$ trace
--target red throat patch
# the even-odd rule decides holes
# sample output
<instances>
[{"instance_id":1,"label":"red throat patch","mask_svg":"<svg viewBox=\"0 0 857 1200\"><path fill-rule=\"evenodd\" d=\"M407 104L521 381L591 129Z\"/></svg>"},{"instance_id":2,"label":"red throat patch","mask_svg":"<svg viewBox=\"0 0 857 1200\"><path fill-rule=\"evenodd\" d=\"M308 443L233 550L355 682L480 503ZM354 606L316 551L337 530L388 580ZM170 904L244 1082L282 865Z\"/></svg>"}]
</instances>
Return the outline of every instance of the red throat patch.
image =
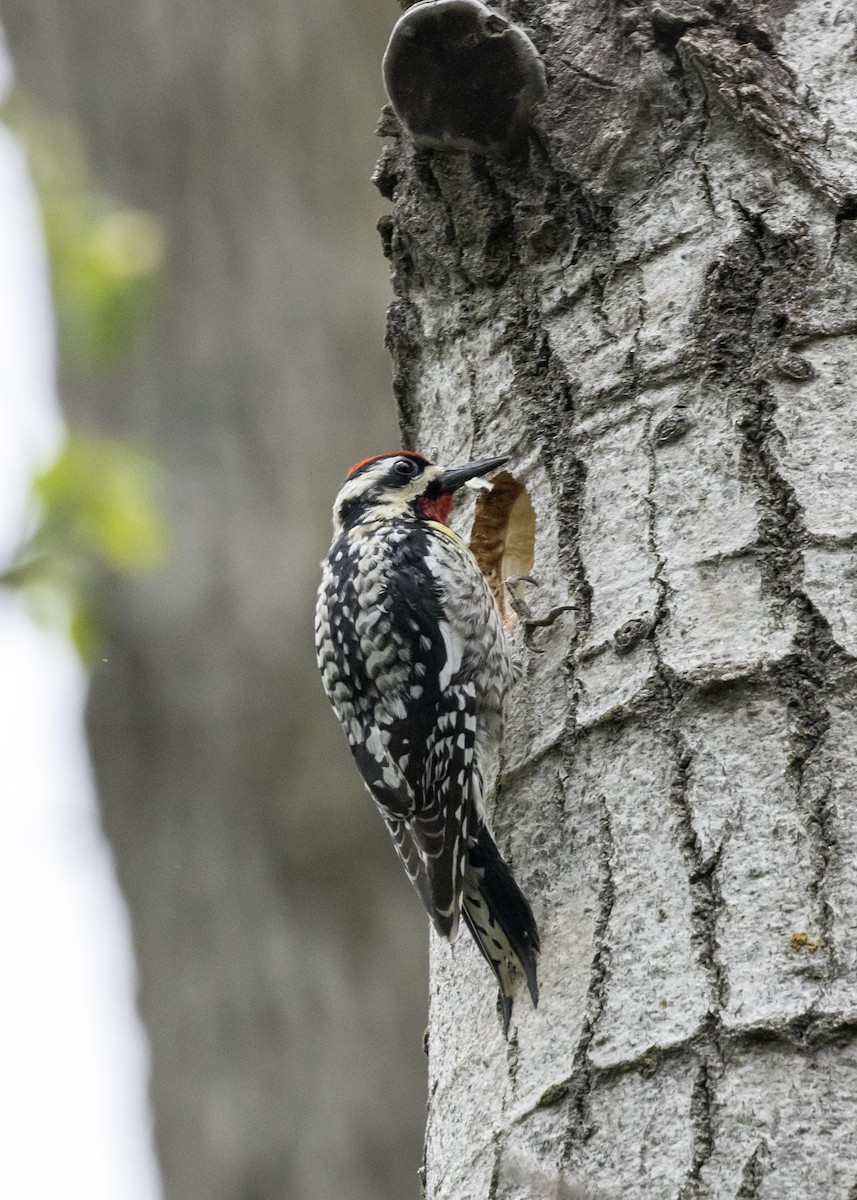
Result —
<instances>
[{"instance_id":1,"label":"red throat patch","mask_svg":"<svg viewBox=\"0 0 857 1200\"><path fill-rule=\"evenodd\" d=\"M419 506L425 518L447 525L453 506L453 493L445 493L431 500L424 496L419 499Z\"/></svg>"}]
</instances>

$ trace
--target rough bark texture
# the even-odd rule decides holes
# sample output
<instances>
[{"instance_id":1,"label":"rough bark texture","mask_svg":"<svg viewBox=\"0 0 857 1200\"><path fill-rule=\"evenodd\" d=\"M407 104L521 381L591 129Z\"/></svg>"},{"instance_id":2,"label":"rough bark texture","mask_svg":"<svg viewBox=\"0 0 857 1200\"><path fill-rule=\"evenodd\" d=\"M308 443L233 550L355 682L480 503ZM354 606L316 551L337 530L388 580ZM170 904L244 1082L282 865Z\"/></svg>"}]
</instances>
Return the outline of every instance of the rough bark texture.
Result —
<instances>
[{"instance_id":1,"label":"rough bark texture","mask_svg":"<svg viewBox=\"0 0 857 1200\"><path fill-rule=\"evenodd\" d=\"M103 814L133 921L142 1013L150 1035L156 1132L167 1200L328 1200L333 1196L393 1200L415 1195L424 1116L425 922L322 694L313 658L312 615L319 561L328 546L332 497L354 459L396 445L382 333L389 285L373 227L381 204L371 186L383 45L396 8L345 0L320 5L305 0L0 0L0 13L22 84L46 111L78 121L101 187L162 217L168 242L162 309L140 338L131 362L98 379L64 378L66 410L71 426L143 439L169 468L172 557L158 575L117 585L104 600L111 632L92 682L90 730Z\"/></svg>"},{"instance_id":2,"label":"rough bark texture","mask_svg":"<svg viewBox=\"0 0 857 1200\"><path fill-rule=\"evenodd\" d=\"M497 6L531 35L546 61L550 92L525 151L507 161L416 149L389 113L377 183L395 206L380 228L397 287L388 327L405 439L442 460L507 451L536 508L535 586L524 591L532 616L550 621L511 629L520 671L494 825L543 926L542 999L537 1013L521 998L504 1044L490 977L469 941L433 948L426 1189L430 1200L642 1197L668 1200L847 1200L857 1194L857 815L857 639L855 489L857 334L857 74L854 6L837 0L787 2L513 0Z\"/></svg>"}]
</instances>

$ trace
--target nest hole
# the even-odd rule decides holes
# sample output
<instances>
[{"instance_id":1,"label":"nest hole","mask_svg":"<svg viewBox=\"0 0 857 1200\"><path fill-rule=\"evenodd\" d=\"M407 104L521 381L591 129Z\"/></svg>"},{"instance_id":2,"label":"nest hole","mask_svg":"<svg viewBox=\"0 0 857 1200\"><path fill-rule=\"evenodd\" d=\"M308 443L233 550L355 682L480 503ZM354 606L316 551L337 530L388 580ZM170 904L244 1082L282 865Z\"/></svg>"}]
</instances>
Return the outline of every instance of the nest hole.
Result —
<instances>
[{"instance_id":1,"label":"nest hole","mask_svg":"<svg viewBox=\"0 0 857 1200\"><path fill-rule=\"evenodd\" d=\"M532 502L526 489L507 472L502 472L495 477L491 491L481 492L477 500L475 517L470 542L470 548L487 579L495 596L505 625L510 626L519 618L510 603L504 581L511 577L530 574L534 561L536 525L536 517Z\"/></svg>"}]
</instances>

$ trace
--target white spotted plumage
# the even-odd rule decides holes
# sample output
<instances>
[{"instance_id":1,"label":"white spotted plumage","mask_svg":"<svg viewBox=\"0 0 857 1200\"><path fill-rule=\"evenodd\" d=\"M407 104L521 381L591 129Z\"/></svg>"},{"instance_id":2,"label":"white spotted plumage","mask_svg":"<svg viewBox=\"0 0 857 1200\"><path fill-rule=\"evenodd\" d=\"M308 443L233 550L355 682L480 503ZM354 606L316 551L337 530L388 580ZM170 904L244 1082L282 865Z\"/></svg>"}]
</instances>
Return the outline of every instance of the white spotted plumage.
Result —
<instances>
[{"instance_id":1,"label":"white spotted plumage","mask_svg":"<svg viewBox=\"0 0 857 1200\"><path fill-rule=\"evenodd\" d=\"M387 824L400 857L439 934L451 940L457 935L462 908L469 928L500 982L504 1020L508 1022L512 989L519 972L525 975L535 1002L538 935L531 911L484 825L483 787L501 738L504 700L512 680L511 659L496 602L472 553L436 515L447 511L445 486L454 491L462 474L480 475L505 460L488 460L446 473L418 455L384 455L355 467L336 500L334 541L324 566L316 614L318 661L325 689L346 734L355 761Z\"/></svg>"}]
</instances>

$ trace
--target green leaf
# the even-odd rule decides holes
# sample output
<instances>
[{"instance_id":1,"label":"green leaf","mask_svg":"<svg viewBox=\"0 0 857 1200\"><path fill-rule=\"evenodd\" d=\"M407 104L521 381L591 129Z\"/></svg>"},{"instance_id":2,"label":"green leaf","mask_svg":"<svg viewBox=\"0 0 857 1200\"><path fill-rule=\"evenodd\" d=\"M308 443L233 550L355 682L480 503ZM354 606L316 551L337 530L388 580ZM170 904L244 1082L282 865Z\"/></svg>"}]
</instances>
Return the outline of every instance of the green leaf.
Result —
<instances>
[{"instance_id":1,"label":"green leaf","mask_svg":"<svg viewBox=\"0 0 857 1200\"><path fill-rule=\"evenodd\" d=\"M97 653L101 625L95 600L98 576L106 569L127 575L152 568L164 559L168 544L160 507L164 488L163 473L150 456L125 442L77 436L69 438L54 463L36 479L33 489L38 511L37 527L0 578L0 582L25 594L33 614L42 623L65 630L86 662Z\"/></svg>"},{"instance_id":2,"label":"green leaf","mask_svg":"<svg viewBox=\"0 0 857 1200\"><path fill-rule=\"evenodd\" d=\"M107 565L126 572L153 566L163 557L165 550L164 528L154 500L161 482L161 474L152 459L125 442L75 436L69 438L59 457L35 482L34 491L43 513L41 526L33 541L34 548L42 553L61 551L91 556Z\"/></svg>"}]
</instances>

